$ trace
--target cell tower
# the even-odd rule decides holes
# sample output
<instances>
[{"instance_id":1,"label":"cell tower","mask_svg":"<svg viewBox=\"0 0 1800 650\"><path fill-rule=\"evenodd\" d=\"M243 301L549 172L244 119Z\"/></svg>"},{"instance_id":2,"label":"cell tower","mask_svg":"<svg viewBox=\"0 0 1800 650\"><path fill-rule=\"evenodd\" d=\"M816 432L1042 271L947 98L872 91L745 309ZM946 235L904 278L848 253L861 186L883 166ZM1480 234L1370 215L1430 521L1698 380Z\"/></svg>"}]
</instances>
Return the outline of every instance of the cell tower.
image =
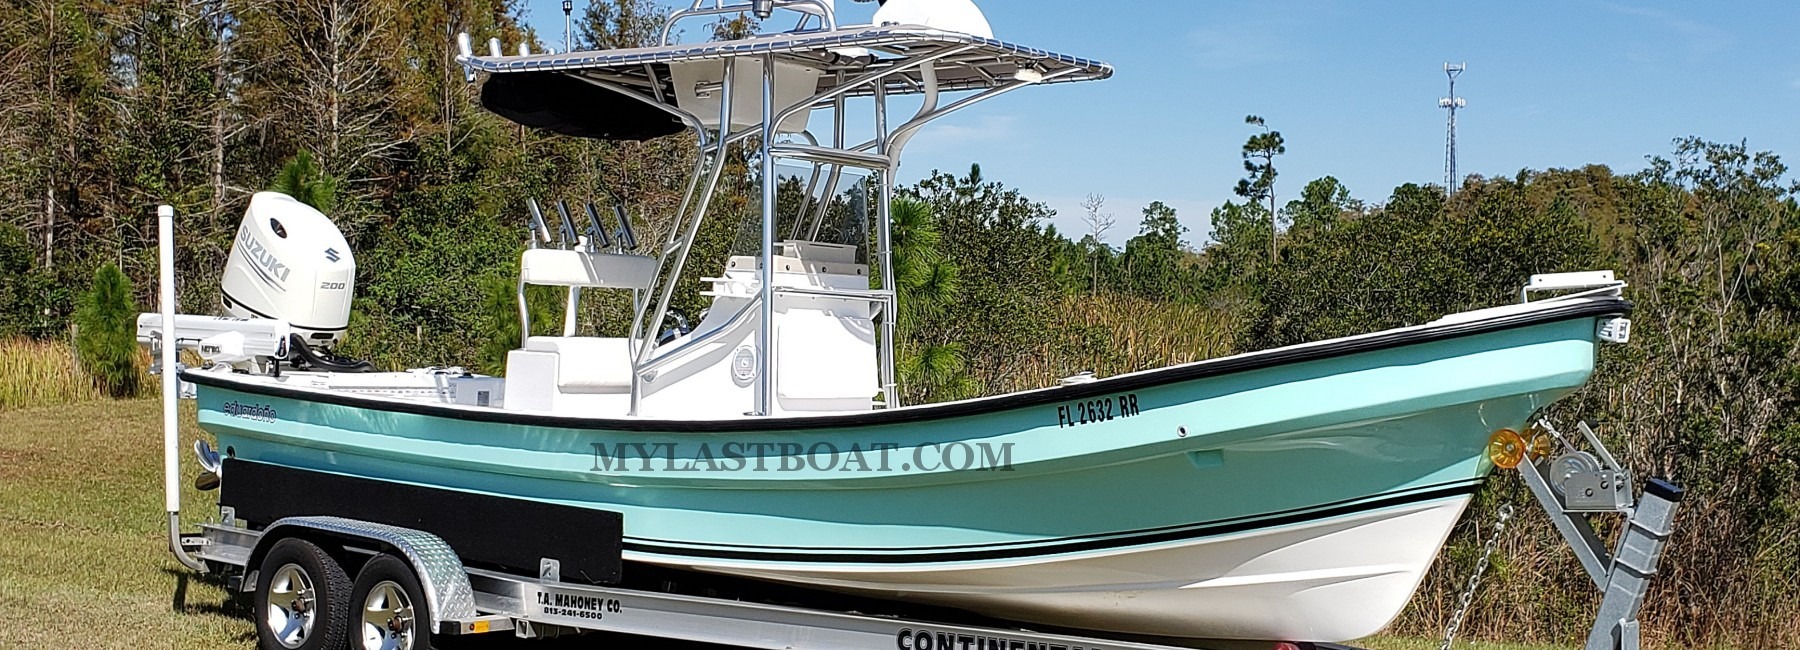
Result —
<instances>
[{"instance_id":1,"label":"cell tower","mask_svg":"<svg viewBox=\"0 0 1800 650\"><path fill-rule=\"evenodd\" d=\"M1445 186L1447 194L1454 194L1459 179L1457 173L1456 130L1456 116L1458 109L1466 106L1465 100L1457 96L1455 90L1455 80L1466 68L1466 63L1451 64L1446 62L1443 67L1449 82L1449 96L1440 98L1439 106L1448 110L1447 127L1447 141L1445 171Z\"/></svg>"}]
</instances>

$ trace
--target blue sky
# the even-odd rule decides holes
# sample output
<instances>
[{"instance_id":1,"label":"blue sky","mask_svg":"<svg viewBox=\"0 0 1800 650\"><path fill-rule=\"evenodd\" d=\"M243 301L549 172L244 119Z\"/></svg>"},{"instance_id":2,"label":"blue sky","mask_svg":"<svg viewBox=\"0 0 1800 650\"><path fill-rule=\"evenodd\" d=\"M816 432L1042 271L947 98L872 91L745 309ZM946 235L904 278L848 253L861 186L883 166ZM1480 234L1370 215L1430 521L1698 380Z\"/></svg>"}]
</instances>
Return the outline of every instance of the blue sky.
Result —
<instances>
[{"instance_id":1,"label":"blue sky","mask_svg":"<svg viewBox=\"0 0 1800 650\"><path fill-rule=\"evenodd\" d=\"M1459 114L1459 171L1508 176L1523 168L1572 167L1599 162L1622 172L1641 169L1648 154L1668 154L1671 139L1689 134L1774 151L1800 168L1800 3L1786 2L1327 2L978 0L1000 39L1110 62L1117 70L1112 80L1022 90L936 122L909 144L900 181L913 181L937 168L959 172L978 161L988 178L1004 182L1057 209L1059 230L1080 234L1079 203L1088 192L1102 194L1119 222L1107 238L1117 244L1135 234L1140 211L1152 199L1177 207L1191 244L1205 240L1209 209L1233 197L1231 189L1242 173L1239 148L1250 132L1242 118L1254 112L1286 136L1288 153L1278 160L1278 193L1285 202L1309 179L1333 174L1363 200L1380 203L1401 182L1442 182L1444 157L1444 61L1468 63L1457 90L1469 103ZM529 18L544 39L561 43L562 25L559 0L528 0ZM838 0L841 22L866 22L875 5Z\"/></svg>"}]
</instances>

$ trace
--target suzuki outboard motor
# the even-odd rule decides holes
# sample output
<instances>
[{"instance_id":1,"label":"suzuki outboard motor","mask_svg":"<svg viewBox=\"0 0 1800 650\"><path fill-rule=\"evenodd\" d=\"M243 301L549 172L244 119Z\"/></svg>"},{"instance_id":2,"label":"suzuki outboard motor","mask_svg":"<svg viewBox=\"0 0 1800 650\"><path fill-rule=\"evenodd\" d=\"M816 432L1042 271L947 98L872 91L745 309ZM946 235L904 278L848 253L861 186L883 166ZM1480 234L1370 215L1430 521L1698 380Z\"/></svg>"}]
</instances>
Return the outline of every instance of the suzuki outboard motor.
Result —
<instances>
[{"instance_id":1,"label":"suzuki outboard motor","mask_svg":"<svg viewBox=\"0 0 1800 650\"><path fill-rule=\"evenodd\" d=\"M227 314L238 317L286 320L296 340L290 350L290 360L324 362L311 364L328 370L355 369L334 367L343 362L324 351L339 343L347 327L353 294L355 261L348 244L336 226L321 212L287 195L275 192L260 192L253 195L234 242L221 282L223 306ZM351 366L367 366L348 361Z\"/></svg>"}]
</instances>

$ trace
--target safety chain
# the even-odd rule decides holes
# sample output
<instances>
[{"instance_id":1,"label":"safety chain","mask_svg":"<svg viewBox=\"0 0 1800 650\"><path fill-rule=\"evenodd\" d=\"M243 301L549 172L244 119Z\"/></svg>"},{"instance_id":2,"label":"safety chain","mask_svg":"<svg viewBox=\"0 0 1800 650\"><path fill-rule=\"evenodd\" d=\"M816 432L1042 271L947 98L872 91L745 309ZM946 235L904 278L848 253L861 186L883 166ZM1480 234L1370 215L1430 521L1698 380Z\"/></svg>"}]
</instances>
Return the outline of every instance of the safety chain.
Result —
<instances>
[{"instance_id":1,"label":"safety chain","mask_svg":"<svg viewBox=\"0 0 1800 650\"><path fill-rule=\"evenodd\" d=\"M1457 607L1453 613L1441 644L1438 650L1449 650L1472 602L1472 599L1509 520L1513 512L1513 504L1503 504L1499 510L1492 534L1486 544L1466 587L1460 596Z\"/></svg>"}]
</instances>

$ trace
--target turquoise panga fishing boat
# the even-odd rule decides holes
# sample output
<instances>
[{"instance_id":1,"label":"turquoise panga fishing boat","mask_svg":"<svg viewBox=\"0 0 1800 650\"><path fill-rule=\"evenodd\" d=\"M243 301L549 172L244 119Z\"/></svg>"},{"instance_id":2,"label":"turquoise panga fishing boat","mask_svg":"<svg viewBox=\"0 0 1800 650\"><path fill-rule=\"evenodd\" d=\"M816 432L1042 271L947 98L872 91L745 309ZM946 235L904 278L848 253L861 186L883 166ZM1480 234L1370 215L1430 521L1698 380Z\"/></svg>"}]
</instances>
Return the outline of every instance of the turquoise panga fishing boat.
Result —
<instances>
[{"instance_id":1,"label":"turquoise panga fishing boat","mask_svg":"<svg viewBox=\"0 0 1800 650\"><path fill-rule=\"evenodd\" d=\"M678 211L640 239L623 207L532 203L519 280L521 332L533 331L523 299L527 285L563 287L571 315L586 291L627 291L636 314L627 337L593 336L567 318L557 336L523 336L498 378L446 367L383 373L331 353L346 327L356 260L328 218L279 195L257 195L245 217L221 293L228 318L179 317L213 364L181 373L197 393L200 423L223 453L221 501L251 528L332 508L386 512L407 521L435 521L490 542L466 547L465 563L514 566L503 548L515 531L506 521L458 521L454 505L471 495L516 500L551 518L533 534L574 536L561 575L581 577L581 529L557 530L554 513L617 513L624 571L586 575L595 582L633 581L645 575L756 584L962 610L998 619L1141 638L1340 641L1377 632L1403 608L1493 465L1491 446L1510 454L1531 443L1532 416L1589 381L1600 344L1627 338L1629 306L1609 271L1535 276L1519 301L1407 327L1108 377L1079 375L1037 390L945 403L901 404L895 387L896 286L889 209L900 158L910 138L931 121L1017 89L1109 78L1110 65L999 40L967 2L887 2L870 25L838 25L826 2L775 0L772 8L800 14L800 28L728 41L569 53L480 51L464 37L459 56L489 110L531 128L601 140L695 137L700 152ZM761 203L744 225L754 242L724 259L689 259L726 165L740 149L751 152ZM697 282L711 306L692 318L671 306L675 292ZM676 13L673 22L727 10L702 2Z\"/></svg>"}]
</instances>

